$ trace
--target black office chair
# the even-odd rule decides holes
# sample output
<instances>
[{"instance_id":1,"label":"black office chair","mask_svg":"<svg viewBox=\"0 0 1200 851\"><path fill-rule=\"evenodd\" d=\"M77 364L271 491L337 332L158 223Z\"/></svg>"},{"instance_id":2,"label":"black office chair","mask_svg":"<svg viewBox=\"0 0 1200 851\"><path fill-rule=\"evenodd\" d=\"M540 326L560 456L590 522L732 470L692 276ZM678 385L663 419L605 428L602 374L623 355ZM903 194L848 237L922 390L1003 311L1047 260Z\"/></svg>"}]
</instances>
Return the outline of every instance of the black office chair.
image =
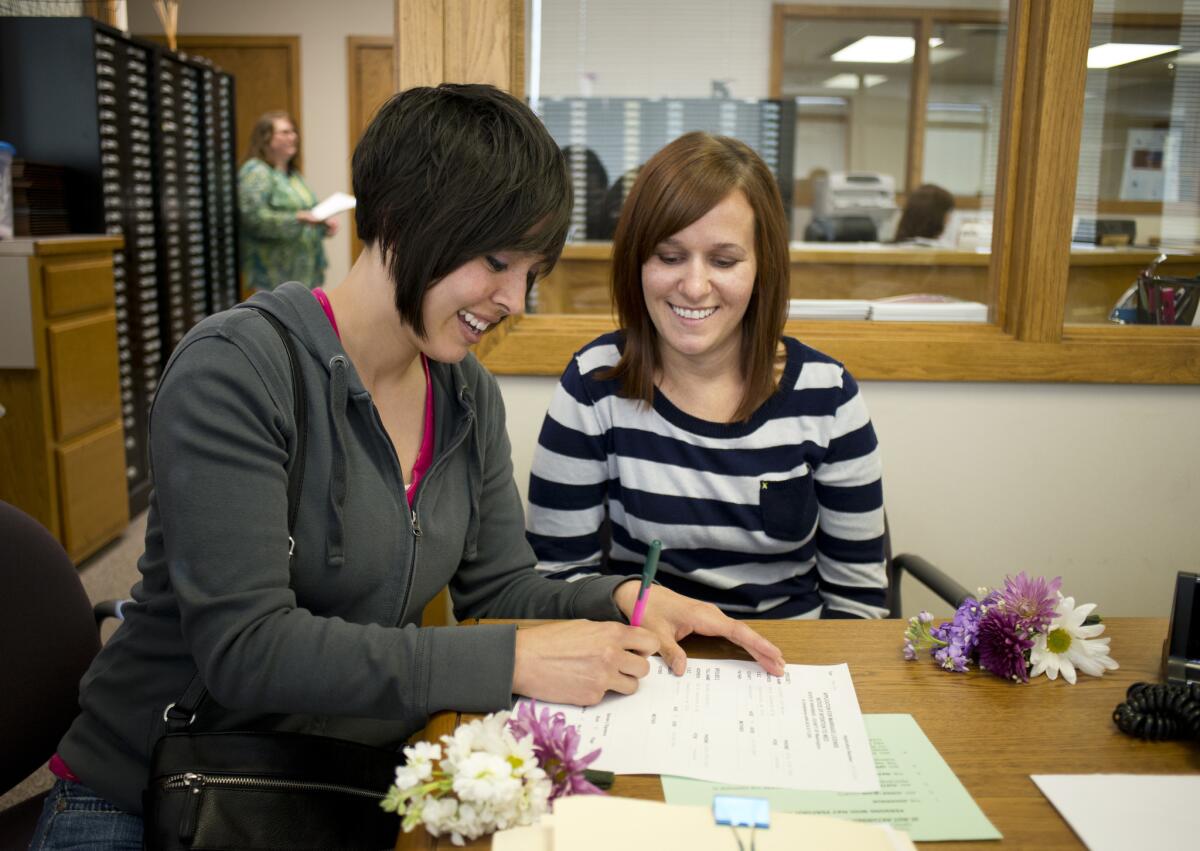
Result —
<instances>
[{"instance_id":1,"label":"black office chair","mask_svg":"<svg viewBox=\"0 0 1200 851\"><path fill-rule=\"evenodd\" d=\"M804 233L804 241L817 242L873 242L878 240L878 230L873 220L866 216L840 216L835 218L814 218L806 227Z\"/></svg>"},{"instance_id":2,"label":"black office chair","mask_svg":"<svg viewBox=\"0 0 1200 851\"><path fill-rule=\"evenodd\" d=\"M890 535L890 525L885 512L884 547L886 574L888 585L885 597L885 605L891 618L902 618L901 591L901 580L906 573L928 588L944 601L956 609L970 593L966 588L924 558L909 553L893 556Z\"/></svg>"},{"instance_id":3,"label":"black office chair","mask_svg":"<svg viewBox=\"0 0 1200 851\"><path fill-rule=\"evenodd\" d=\"M889 553L887 574L888 580L888 591L885 599L890 618L902 618L901 595L901 579L906 573L933 591L936 595L955 609L971 594L966 588L924 558L911 554L902 554L891 558Z\"/></svg>"},{"instance_id":4,"label":"black office chair","mask_svg":"<svg viewBox=\"0 0 1200 851\"><path fill-rule=\"evenodd\" d=\"M10 790L48 760L79 711L78 688L80 680L100 648L99 622L107 617L119 617L119 606L112 600L92 608L73 563L51 533L29 515L0 500L0 539L4 545L0 561L0 600L8 601L0 618L0 689L10 696L0 704L0 795ZM42 808L44 793L0 812L0 851L27 849Z\"/></svg>"}]
</instances>

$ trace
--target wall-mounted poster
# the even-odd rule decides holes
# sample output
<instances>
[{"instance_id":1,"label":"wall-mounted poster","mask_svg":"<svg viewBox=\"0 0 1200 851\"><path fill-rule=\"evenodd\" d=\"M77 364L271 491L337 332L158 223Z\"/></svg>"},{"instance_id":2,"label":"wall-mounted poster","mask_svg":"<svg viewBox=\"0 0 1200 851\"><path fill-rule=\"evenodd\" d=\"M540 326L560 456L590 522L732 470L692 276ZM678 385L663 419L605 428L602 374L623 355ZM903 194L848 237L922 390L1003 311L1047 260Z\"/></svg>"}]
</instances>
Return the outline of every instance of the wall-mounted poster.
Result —
<instances>
[{"instance_id":1,"label":"wall-mounted poster","mask_svg":"<svg viewBox=\"0 0 1200 851\"><path fill-rule=\"evenodd\" d=\"M1125 161L1120 196L1121 200L1138 201L1163 201L1163 190L1164 172L1163 167L1165 142L1167 133L1166 129L1135 129L1128 130Z\"/></svg>"}]
</instances>

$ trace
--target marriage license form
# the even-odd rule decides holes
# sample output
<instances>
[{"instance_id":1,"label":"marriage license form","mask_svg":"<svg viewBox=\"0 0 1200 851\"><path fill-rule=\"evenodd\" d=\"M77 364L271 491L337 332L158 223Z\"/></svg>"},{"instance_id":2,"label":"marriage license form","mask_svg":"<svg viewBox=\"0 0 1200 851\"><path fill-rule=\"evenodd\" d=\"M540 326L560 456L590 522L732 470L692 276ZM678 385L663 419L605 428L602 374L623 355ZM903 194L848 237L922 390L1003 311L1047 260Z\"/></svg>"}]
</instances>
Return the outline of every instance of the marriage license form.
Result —
<instances>
[{"instance_id":1,"label":"marriage license form","mask_svg":"<svg viewBox=\"0 0 1200 851\"><path fill-rule=\"evenodd\" d=\"M753 662L689 659L685 675L676 678L658 656L650 658L650 671L632 696L609 694L597 705L585 708L548 704L550 711L559 711L581 731L580 755L600 747L601 753L592 768L626 774L666 774L727 783L794 789L857 792L879 791L879 784L866 730L847 665L819 666L787 665L783 677L770 676Z\"/></svg>"}]
</instances>

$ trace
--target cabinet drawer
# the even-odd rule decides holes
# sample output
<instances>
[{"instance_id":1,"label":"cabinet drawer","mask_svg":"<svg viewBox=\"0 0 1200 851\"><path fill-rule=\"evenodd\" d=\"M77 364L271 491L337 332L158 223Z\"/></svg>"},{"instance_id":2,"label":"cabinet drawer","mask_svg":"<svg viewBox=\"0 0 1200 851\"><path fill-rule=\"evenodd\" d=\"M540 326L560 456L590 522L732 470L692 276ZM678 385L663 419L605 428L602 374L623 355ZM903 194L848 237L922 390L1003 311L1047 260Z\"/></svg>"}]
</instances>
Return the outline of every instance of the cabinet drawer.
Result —
<instances>
[{"instance_id":1,"label":"cabinet drawer","mask_svg":"<svg viewBox=\"0 0 1200 851\"><path fill-rule=\"evenodd\" d=\"M74 561L79 561L121 533L128 524L128 502L125 477L123 430L119 419L107 427L75 442L61 446L57 451L62 539L63 546Z\"/></svg>"},{"instance_id":2,"label":"cabinet drawer","mask_svg":"<svg viewBox=\"0 0 1200 851\"><path fill-rule=\"evenodd\" d=\"M120 412L120 394L115 315L110 312L83 319L53 323L47 327L50 390L53 401L55 433L58 440L68 440L118 417Z\"/></svg>"},{"instance_id":3,"label":"cabinet drawer","mask_svg":"<svg viewBox=\"0 0 1200 851\"><path fill-rule=\"evenodd\" d=\"M56 259L47 259L42 262L44 309L48 319L88 310L111 309L114 303L114 283L112 254L104 254Z\"/></svg>"}]
</instances>

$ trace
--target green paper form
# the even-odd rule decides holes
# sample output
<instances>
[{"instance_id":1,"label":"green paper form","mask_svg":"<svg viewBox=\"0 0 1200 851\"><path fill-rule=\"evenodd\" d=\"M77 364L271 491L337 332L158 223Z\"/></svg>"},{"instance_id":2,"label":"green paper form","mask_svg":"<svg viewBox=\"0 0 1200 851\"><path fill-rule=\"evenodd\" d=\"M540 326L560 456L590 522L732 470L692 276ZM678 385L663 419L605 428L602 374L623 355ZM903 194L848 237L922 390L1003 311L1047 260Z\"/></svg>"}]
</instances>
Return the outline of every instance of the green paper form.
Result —
<instances>
[{"instance_id":1,"label":"green paper form","mask_svg":"<svg viewBox=\"0 0 1200 851\"><path fill-rule=\"evenodd\" d=\"M730 786L671 776L662 776L665 799L670 804L711 807L713 794L731 794L768 798L772 811L831 816L859 822L886 822L907 833L913 841L959 841L1001 839L1001 835L992 825L912 717L906 714L863 715L881 786L877 793L810 792L778 789Z\"/></svg>"}]
</instances>

